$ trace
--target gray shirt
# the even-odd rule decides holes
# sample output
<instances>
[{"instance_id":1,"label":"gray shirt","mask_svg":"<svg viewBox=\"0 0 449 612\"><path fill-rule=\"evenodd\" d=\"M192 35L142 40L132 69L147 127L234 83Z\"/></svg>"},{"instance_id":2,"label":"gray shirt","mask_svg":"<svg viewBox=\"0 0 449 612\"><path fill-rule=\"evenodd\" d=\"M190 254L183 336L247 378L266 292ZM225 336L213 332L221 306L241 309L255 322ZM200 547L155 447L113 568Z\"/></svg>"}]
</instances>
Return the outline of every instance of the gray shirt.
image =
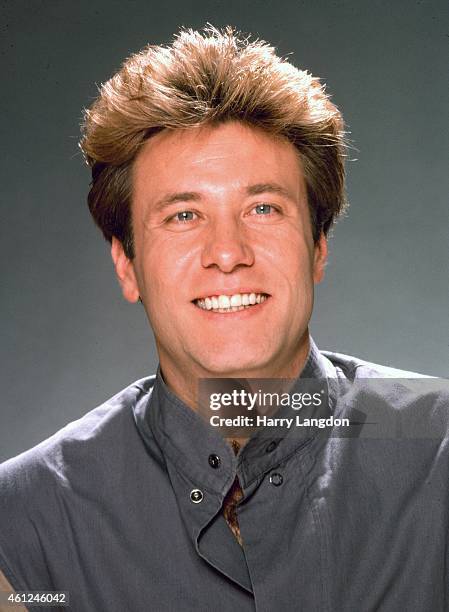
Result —
<instances>
[{"instance_id":1,"label":"gray shirt","mask_svg":"<svg viewBox=\"0 0 449 612\"><path fill-rule=\"evenodd\" d=\"M320 353L313 343L301 377L323 379L328 386L329 414L350 416L356 434L332 436L311 428L299 436L284 428L255 435L236 457L219 433L169 391L160 376L141 379L33 449L0 465L0 568L16 590L62 590L70 592L70 610L83 612L234 611L282 612L287 611L449 611L449 528L448 393L443 389L420 390L400 380L383 392L350 386L357 380L390 377L408 378L411 374L386 368L334 353ZM222 503L237 474L245 496L237 510L244 548L240 547L222 516ZM384 426L374 435L360 435L360 424L374 422L365 409L369 405L380 406ZM407 424L413 419L426 427L407 436ZM199 489L201 501L194 503L190 493Z\"/></svg>"}]
</instances>

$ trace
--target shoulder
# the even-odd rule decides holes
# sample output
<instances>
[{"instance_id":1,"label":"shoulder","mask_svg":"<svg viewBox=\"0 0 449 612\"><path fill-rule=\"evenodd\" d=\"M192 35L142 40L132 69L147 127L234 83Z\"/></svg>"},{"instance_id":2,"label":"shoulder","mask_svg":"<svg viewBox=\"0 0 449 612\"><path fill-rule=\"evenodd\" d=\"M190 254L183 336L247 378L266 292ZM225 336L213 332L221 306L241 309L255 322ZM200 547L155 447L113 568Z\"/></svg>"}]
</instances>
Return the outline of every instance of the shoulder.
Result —
<instances>
[{"instance_id":1,"label":"shoulder","mask_svg":"<svg viewBox=\"0 0 449 612\"><path fill-rule=\"evenodd\" d=\"M348 379L361 378L427 378L431 379L432 377L424 374L386 366L371 362L352 356L337 352L325 351L320 351L323 356L330 361L337 370Z\"/></svg>"},{"instance_id":2,"label":"shoulder","mask_svg":"<svg viewBox=\"0 0 449 612\"><path fill-rule=\"evenodd\" d=\"M382 436L398 435L411 438L446 439L449 434L449 380L430 376L410 371L385 366L340 353L322 351L323 356L330 361L335 369L336 379L335 383L338 389L339 404L342 410L357 408L360 417L360 410L366 415L370 415L372 422L378 424L377 434L381 431L379 427L383 426Z\"/></svg>"},{"instance_id":3,"label":"shoulder","mask_svg":"<svg viewBox=\"0 0 449 612\"><path fill-rule=\"evenodd\" d=\"M51 590L52 580L48 563L51 557L53 564L69 563L68 552L71 530L79 529L79 519L82 525L90 519L80 517L88 506L94 507L122 482L145 452L134 421L134 408L140 402L148 402L154 382L154 376L137 381L79 419L71 423L40 444L0 465L0 568L16 590Z\"/></svg>"},{"instance_id":4,"label":"shoulder","mask_svg":"<svg viewBox=\"0 0 449 612\"><path fill-rule=\"evenodd\" d=\"M32 448L0 465L0 496L4 501L11 493L17 500L23 492L28 500L33 491L43 494L46 488L57 483L63 486L72 471L86 468L91 473L93 463L99 463L108 456L112 458L120 452L120 447L126 444L128 437L135 435L133 416L133 407L140 401L150 396L155 376L150 376L133 383L79 419L68 424L49 438Z\"/></svg>"}]
</instances>

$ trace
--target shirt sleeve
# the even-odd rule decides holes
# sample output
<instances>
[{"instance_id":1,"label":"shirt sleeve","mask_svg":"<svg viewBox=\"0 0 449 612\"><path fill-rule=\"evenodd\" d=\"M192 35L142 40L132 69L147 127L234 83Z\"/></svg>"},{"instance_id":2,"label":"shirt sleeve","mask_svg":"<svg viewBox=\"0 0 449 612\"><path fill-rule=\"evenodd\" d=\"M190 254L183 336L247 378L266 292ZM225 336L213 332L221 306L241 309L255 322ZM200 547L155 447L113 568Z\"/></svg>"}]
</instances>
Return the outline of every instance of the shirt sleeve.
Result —
<instances>
[{"instance_id":1,"label":"shirt sleeve","mask_svg":"<svg viewBox=\"0 0 449 612\"><path fill-rule=\"evenodd\" d=\"M39 516L42 510L42 501L50 494L48 478L38 460L38 453L30 451L0 465L0 569L15 590L52 590L51 580L49 575L44 551L41 544L39 530Z\"/></svg>"}]
</instances>

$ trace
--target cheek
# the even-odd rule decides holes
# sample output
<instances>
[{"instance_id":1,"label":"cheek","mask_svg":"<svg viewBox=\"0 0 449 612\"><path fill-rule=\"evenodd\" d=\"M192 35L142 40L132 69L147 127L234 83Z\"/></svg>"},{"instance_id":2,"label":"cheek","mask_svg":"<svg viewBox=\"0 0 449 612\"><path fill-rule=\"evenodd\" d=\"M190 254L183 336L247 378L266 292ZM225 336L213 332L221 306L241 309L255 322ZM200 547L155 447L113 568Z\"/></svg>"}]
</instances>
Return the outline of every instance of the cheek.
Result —
<instances>
[{"instance_id":1,"label":"cheek","mask_svg":"<svg viewBox=\"0 0 449 612\"><path fill-rule=\"evenodd\" d=\"M310 247L306 238L301 231L297 230L284 233L281 237L270 242L266 241L261 247L260 253L265 265L267 269L272 271L274 281L279 284L289 287L292 294L296 294L298 291L303 292L305 286L313 283L313 248Z\"/></svg>"},{"instance_id":2,"label":"cheek","mask_svg":"<svg viewBox=\"0 0 449 612\"><path fill-rule=\"evenodd\" d=\"M148 239L146 248L144 250L145 256L139 267L139 280L149 307L158 307L162 303L174 306L188 294L188 282L194 268L197 256L198 245L187 244L187 241L166 239L162 240L154 239Z\"/></svg>"}]
</instances>

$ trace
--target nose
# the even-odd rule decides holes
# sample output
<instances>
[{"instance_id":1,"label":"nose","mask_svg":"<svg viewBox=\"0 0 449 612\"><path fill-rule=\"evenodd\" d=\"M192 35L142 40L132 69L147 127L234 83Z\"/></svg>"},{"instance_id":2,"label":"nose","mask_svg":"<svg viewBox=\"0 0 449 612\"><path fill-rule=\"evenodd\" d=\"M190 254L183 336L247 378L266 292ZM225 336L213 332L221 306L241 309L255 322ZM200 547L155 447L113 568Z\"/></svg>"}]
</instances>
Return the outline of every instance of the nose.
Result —
<instances>
[{"instance_id":1,"label":"nose","mask_svg":"<svg viewBox=\"0 0 449 612\"><path fill-rule=\"evenodd\" d=\"M206 268L215 267L225 273L230 273L240 266L252 266L254 263L254 252L250 244L249 238L245 233L245 228L235 219L222 219L218 221L209 229L201 256L201 260L202 266Z\"/></svg>"}]
</instances>

